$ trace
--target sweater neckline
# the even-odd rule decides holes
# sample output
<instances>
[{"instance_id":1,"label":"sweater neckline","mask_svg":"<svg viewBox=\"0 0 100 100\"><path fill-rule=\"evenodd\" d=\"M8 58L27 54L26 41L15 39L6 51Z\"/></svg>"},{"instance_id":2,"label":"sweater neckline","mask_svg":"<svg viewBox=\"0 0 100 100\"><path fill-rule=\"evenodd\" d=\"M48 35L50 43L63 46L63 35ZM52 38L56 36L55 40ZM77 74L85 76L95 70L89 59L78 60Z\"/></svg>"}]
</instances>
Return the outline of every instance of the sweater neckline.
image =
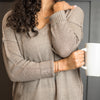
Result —
<instances>
[{"instance_id":1,"label":"sweater neckline","mask_svg":"<svg viewBox=\"0 0 100 100\"><path fill-rule=\"evenodd\" d=\"M42 31L46 30L50 23L47 23L43 28L39 29L35 26L34 29L38 31L38 32L42 32Z\"/></svg>"},{"instance_id":2,"label":"sweater neckline","mask_svg":"<svg viewBox=\"0 0 100 100\"><path fill-rule=\"evenodd\" d=\"M43 28L39 29L38 29L35 25L34 30L37 30L39 33L44 32L47 30L50 24L51 23L47 23ZM33 32L30 31L29 34L31 38L34 34L33 33Z\"/></svg>"}]
</instances>

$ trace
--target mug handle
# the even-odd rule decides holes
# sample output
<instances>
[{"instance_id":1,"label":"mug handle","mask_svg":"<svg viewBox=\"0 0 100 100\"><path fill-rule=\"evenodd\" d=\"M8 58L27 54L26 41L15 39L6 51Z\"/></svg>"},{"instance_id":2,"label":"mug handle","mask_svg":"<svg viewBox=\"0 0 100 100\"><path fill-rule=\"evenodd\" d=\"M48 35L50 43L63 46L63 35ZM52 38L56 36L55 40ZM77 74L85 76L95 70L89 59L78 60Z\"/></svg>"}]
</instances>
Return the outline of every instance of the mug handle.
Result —
<instances>
[{"instance_id":1,"label":"mug handle","mask_svg":"<svg viewBox=\"0 0 100 100\"><path fill-rule=\"evenodd\" d=\"M87 68L88 67L84 66L79 67L85 70L87 70ZM87 49L85 48L80 49L83 50L86 52L87 52Z\"/></svg>"}]
</instances>

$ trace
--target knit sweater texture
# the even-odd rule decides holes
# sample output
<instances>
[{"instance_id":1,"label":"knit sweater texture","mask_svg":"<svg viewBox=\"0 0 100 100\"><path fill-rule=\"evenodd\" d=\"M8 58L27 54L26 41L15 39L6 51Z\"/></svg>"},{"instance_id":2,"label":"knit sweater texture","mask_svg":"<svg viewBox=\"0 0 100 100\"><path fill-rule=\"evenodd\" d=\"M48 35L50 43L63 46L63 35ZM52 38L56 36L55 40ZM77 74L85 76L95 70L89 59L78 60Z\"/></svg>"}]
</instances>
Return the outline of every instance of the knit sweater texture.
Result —
<instances>
[{"instance_id":1,"label":"knit sweater texture","mask_svg":"<svg viewBox=\"0 0 100 100\"><path fill-rule=\"evenodd\" d=\"M36 26L35 28L39 33L36 37L32 37L35 35L30 30L29 34L31 38L30 38L25 34L19 34L13 30L9 27L6 27L7 17L11 12L11 10L8 11L4 16L2 22L2 50L5 67L8 75L10 79L13 83L12 92L12 96L13 100L83 100L83 84L80 76L80 72L79 68L71 70L56 72L58 73L54 73L54 61L56 61L67 57L71 55L70 54L76 50L78 50L78 47L83 37L83 29L84 13L82 9L78 6L75 9L71 10L62 10L55 13L50 16L50 23L46 24L42 29L38 29Z\"/></svg>"}]
</instances>

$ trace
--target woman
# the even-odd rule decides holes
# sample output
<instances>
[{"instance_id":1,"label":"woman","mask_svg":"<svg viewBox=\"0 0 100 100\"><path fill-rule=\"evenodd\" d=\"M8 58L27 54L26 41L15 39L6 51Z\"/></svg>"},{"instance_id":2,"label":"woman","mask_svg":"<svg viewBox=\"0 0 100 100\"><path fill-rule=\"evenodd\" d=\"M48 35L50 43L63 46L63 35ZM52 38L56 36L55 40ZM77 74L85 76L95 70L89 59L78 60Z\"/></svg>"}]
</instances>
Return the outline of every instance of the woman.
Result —
<instances>
[{"instance_id":1,"label":"woman","mask_svg":"<svg viewBox=\"0 0 100 100\"><path fill-rule=\"evenodd\" d=\"M3 32L2 41L2 48L4 61L7 72L10 79L13 83L13 88L12 92L13 100L82 100L83 96L83 86L81 78L80 79L79 69L83 64L84 66L84 51L80 50L75 51L80 43L82 39L83 29L83 23L84 15L82 9L79 7L69 5L66 1L61 1L57 2L53 0L16 0L16 2L14 6L11 10L6 13L2 21L2 34Z\"/></svg>"}]
</instances>

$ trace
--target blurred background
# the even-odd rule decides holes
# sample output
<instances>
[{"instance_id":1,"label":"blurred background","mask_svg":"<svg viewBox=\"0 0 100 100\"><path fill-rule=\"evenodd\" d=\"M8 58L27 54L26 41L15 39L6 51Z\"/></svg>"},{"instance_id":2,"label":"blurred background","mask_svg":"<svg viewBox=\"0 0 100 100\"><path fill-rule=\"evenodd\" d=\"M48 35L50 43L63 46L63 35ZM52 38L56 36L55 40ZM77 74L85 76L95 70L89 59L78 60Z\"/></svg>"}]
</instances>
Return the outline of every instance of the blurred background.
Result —
<instances>
[{"instance_id":1,"label":"blurred background","mask_svg":"<svg viewBox=\"0 0 100 100\"><path fill-rule=\"evenodd\" d=\"M83 40L81 42L79 46L79 49L81 49L85 47L85 43L90 42L100 43L100 0L63 0L67 2L68 2L73 5L77 5L81 7L84 11L85 16L84 21L84 31L83 29L84 33ZM84 91L83 96L84 94L83 100L100 100L100 78L98 77L94 77L86 76L85 72L84 70L80 68L82 81L83 81L84 89ZM12 93L11 95L12 87L12 83L9 79L7 74L5 68L2 55L2 50L0 46L0 56L1 54L0 59L0 100L12 100ZM2 28L1 30L2 19L4 15L7 11L11 9L11 7L13 4L14 0L0 0L0 45L1 47L2 37Z\"/></svg>"}]
</instances>

